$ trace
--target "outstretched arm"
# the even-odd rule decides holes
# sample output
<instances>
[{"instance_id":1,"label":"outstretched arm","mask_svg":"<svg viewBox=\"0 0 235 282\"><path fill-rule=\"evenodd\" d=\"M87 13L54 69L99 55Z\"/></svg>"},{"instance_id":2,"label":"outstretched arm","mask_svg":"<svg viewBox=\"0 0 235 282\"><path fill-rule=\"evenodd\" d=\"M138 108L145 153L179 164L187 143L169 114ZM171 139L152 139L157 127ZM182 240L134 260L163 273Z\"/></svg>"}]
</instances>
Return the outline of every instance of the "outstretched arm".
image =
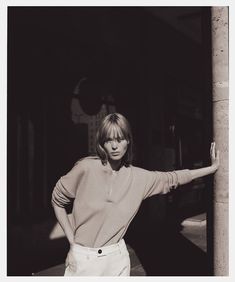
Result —
<instances>
[{"instance_id":1,"label":"outstretched arm","mask_svg":"<svg viewBox=\"0 0 235 282\"><path fill-rule=\"evenodd\" d=\"M212 142L211 145L210 152L211 162L211 166L205 167L198 169L194 169L190 170L190 172L192 176L192 180L197 178L205 176L211 174L215 173L219 166L219 153L218 149L216 152L216 149L215 142Z\"/></svg>"},{"instance_id":2,"label":"outstretched arm","mask_svg":"<svg viewBox=\"0 0 235 282\"><path fill-rule=\"evenodd\" d=\"M144 195L143 199L158 194L165 194L176 188L180 185L183 185L189 183L193 180L213 173L218 169L219 165L219 151L216 152L214 141L211 145L210 153L211 161L211 166L205 167L198 169L193 169L191 170L187 169L164 172L158 171L150 171L146 174L148 179L148 183L146 186Z\"/></svg>"}]
</instances>

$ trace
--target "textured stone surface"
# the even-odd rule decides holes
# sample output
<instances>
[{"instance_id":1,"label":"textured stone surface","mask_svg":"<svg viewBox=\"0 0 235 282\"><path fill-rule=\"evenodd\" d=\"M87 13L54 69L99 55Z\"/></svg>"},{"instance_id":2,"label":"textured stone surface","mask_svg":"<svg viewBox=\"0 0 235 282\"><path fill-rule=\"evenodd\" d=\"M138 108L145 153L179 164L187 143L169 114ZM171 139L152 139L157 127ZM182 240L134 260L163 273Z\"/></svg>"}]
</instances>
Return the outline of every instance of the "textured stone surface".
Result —
<instances>
[{"instance_id":1,"label":"textured stone surface","mask_svg":"<svg viewBox=\"0 0 235 282\"><path fill-rule=\"evenodd\" d=\"M228 173L229 169L228 164L228 132L229 128L228 117L229 108L228 73L228 7L212 7L212 62L213 84L213 115L214 137L217 147L220 152L220 166L214 177L214 275L219 276L224 276L228 275L228 187Z\"/></svg>"},{"instance_id":2,"label":"textured stone surface","mask_svg":"<svg viewBox=\"0 0 235 282\"><path fill-rule=\"evenodd\" d=\"M212 38L213 42L212 45L213 67L213 81L216 82L226 82L228 79L228 7L213 7L212 10Z\"/></svg>"},{"instance_id":3,"label":"textured stone surface","mask_svg":"<svg viewBox=\"0 0 235 282\"><path fill-rule=\"evenodd\" d=\"M219 82L214 82L213 85L213 102L215 102L228 99L229 97L229 87L228 89L229 84L228 81L221 81Z\"/></svg>"},{"instance_id":4,"label":"textured stone surface","mask_svg":"<svg viewBox=\"0 0 235 282\"><path fill-rule=\"evenodd\" d=\"M228 116L228 100L223 100L225 101L220 101L213 104L214 118L214 138L216 142L217 148L220 152L220 168L216 173L214 179L214 183L215 191L214 195L215 197L215 201L220 202L228 202L228 175L229 169L228 164L229 152L228 135L229 131Z\"/></svg>"},{"instance_id":5,"label":"textured stone surface","mask_svg":"<svg viewBox=\"0 0 235 282\"><path fill-rule=\"evenodd\" d=\"M228 259L228 236L229 232L228 225L228 204L214 202L215 208L215 214L214 225L216 232L214 238L214 265L215 273L213 273L217 276L223 276L228 275L229 262Z\"/></svg>"}]
</instances>

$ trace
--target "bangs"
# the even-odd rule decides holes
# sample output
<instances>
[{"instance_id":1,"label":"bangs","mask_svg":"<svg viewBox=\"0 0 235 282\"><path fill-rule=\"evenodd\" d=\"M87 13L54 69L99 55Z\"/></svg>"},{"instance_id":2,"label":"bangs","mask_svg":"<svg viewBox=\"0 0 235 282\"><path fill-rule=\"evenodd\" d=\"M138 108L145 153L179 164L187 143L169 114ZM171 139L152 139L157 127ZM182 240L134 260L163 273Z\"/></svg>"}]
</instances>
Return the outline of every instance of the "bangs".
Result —
<instances>
[{"instance_id":1,"label":"bangs","mask_svg":"<svg viewBox=\"0 0 235 282\"><path fill-rule=\"evenodd\" d=\"M112 139L124 139L129 140L128 133L127 134L126 130L116 123L109 122L103 129L102 135L101 137L102 143L105 143L107 140Z\"/></svg>"}]
</instances>

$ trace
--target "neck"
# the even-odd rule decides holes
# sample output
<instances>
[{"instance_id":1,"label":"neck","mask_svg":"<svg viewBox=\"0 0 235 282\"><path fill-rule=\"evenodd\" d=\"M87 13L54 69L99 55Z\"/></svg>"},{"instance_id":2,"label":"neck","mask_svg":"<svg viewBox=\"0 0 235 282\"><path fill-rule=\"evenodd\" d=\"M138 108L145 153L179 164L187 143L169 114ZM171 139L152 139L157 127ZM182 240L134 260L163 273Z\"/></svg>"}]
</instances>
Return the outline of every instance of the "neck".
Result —
<instances>
[{"instance_id":1,"label":"neck","mask_svg":"<svg viewBox=\"0 0 235 282\"><path fill-rule=\"evenodd\" d=\"M113 170L118 171L120 169L121 165L121 160L116 161L110 160L108 160L108 164L111 168Z\"/></svg>"}]
</instances>

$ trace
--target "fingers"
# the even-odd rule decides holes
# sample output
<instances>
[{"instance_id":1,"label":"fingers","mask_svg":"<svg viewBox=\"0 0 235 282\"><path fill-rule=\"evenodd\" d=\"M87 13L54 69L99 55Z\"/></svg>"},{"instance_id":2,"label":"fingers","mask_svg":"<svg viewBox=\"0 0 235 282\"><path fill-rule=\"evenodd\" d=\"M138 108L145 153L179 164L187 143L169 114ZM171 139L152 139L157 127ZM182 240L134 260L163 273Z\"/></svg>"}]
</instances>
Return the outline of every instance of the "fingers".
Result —
<instances>
[{"instance_id":1,"label":"fingers","mask_svg":"<svg viewBox=\"0 0 235 282\"><path fill-rule=\"evenodd\" d=\"M216 150L216 146L215 142L212 142L211 145L210 150L210 154L211 158L215 160L215 159L219 160L219 150Z\"/></svg>"},{"instance_id":2,"label":"fingers","mask_svg":"<svg viewBox=\"0 0 235 282\"><path fill-rule=\"evenodd\" d=\"M211 144L210 151L210 155L213 157L215 157L215 142L212 142Z\"/></svg>"}]
</instances>

